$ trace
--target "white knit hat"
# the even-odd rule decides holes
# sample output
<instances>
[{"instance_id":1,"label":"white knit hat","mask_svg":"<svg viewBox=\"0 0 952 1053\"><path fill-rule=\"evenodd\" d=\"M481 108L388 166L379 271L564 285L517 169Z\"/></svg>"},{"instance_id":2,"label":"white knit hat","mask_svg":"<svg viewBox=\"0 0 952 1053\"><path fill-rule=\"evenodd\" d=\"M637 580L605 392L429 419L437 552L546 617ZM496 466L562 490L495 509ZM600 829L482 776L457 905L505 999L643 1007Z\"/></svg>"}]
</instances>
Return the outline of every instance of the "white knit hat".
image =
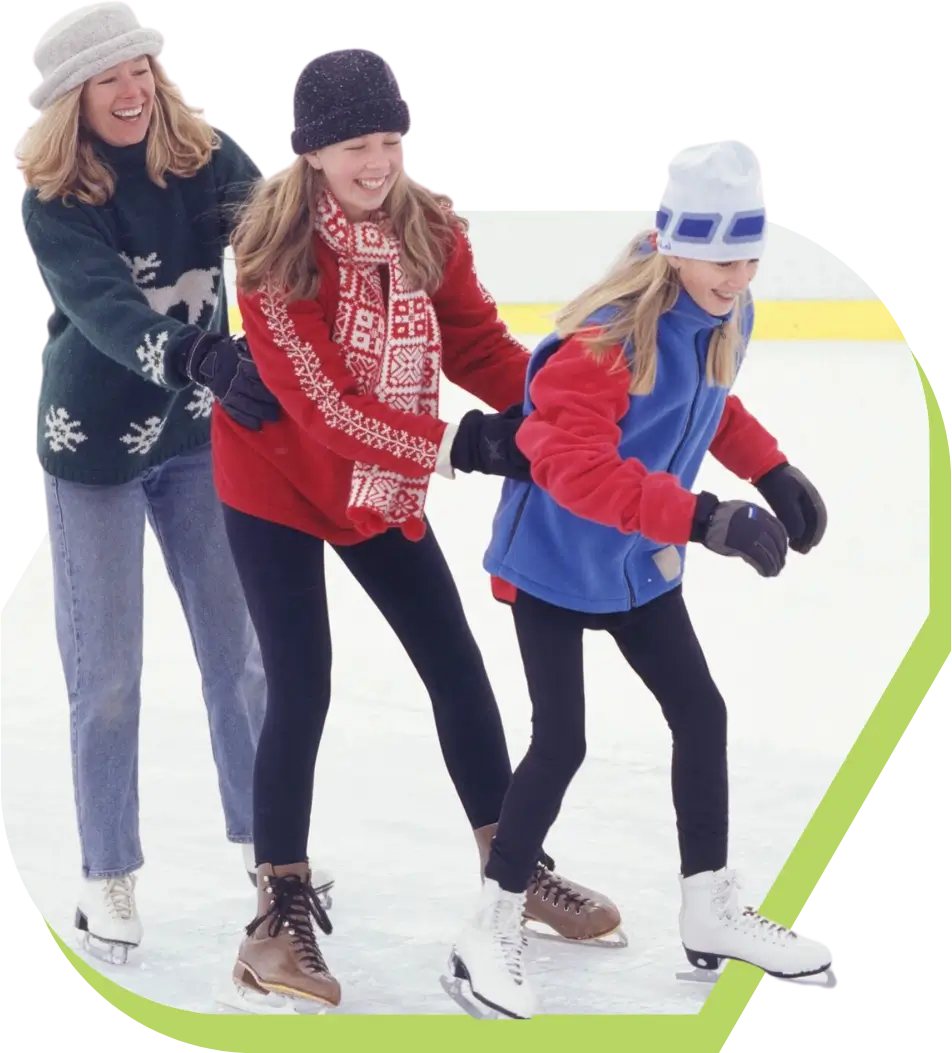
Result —
<instances>
[{"instance_id":1,"label":"white knit hat","mask_svg":"<svg viewBox=\"0 0 952 1053\"><path fill-rule=\"evenodd\" d=\"M765 249L766 221L759 165L753 152L742 143L729 141L688 148L677 155L669 166L669 179L656 220L658 230L657 249L660 254L721 262L759 258Z\"/></svg>"},{"instance_id":2,"label":"white knit hat","mask_svg":"<svg viewBox=\"0 0 952 1053\"><path fill-rule=\"evenodd\" d=\"M116 65L145 55L158 56L165 41L157 31L141 27L131 9L125 3L102 3L81 8L62 18L47 31L36 48L34 61L44 80L31 94L29 101L36 109L43 110L88 79Z\"/></svg>"}]
</instances>

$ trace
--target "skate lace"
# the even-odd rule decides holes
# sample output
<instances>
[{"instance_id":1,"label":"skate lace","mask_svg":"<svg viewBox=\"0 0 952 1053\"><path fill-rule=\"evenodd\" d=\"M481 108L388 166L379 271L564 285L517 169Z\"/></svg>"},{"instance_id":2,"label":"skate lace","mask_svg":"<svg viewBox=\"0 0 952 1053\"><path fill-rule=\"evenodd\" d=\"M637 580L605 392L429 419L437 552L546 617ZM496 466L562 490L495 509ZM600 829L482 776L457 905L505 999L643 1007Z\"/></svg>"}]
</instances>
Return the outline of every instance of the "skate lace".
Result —
<instances>
[{"instance_id":1,"label":"skate lace","mask_svg":"<svg viewBox=\"0 0 952 1053\"><path fill-rule=\"evenodd\" d=\"M753 930L779 938L784 941L797 938L795 933L778 923L766 918L751 906L740 907L737 898L737 891L744 886L736 872L729 872L727 877L718 885L714 897L714 902L721 916L735 922L742 928Z\"/></svg>"},{"instance_id":2,"label":"skate lace","mask_svg":"<svg viewBox=\"0 0 952 1053\"><path fill-rule=\"evenodd\" d=\"M494 937L493 944L505 967L516 983L522 985L525 981L523 955L528 943L523 923L523 904L507 900L500 900L493 905L492 924Z\"/></svg>"},{"instance_id":3,"label":"skate lace","mask_svg":"<svg viewBox=\"0 0 952 1053\"><path fill-rule=\"evenodd\" d=\"M124 921L130 920L133 916L135 908L134 901L134 879L132 875L126 875L107 879L104 888L104 900L109 911L112 915Z\"/></svg>"},{"instance_id":4,"label":"skate lace","mask_svg":"<svg viewBox=\"0 0 952 1053\"><path fill-rule=\"evenodd\" d=\"M317 972L327 972L327 966L317 942L313 926L314 921L329 936L332 931L332 924L313 887L296 875L269 876L269 886L272 898L271 905L266 913L254 919L246 928L247 935L252 936L264 922L268 921L267 935L275 939L284 928L290 937L299 961Z\"/></svg>"},{"instance_id":5,"label":"skate lace","mask_svg":"<svg viewBox=\"0 0 952 1053\"><path fill-rule=\"evenodd\" d=\"M590 898L576 891L566 880L556 873L554 860L542 852L529 886L529 894L540 893L543 901L551 899L557 907L561 900L564 910L569 911L574 905L576 913L580 913L582 907L593 902Z\"/></svg>"}]
</instances>

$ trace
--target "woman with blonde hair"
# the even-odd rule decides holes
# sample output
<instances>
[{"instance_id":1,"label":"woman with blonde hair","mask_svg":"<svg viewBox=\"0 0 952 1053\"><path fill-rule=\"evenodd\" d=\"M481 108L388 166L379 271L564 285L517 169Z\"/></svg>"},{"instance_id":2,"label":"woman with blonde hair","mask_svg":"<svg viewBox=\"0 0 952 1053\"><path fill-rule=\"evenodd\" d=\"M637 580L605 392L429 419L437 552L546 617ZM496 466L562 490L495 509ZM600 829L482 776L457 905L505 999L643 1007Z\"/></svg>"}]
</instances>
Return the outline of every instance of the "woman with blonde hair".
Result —
<instances>
[{"instance_id":1,"label":"woman with blonde hair","mask_svg":"<svg viewBox=\"0 0 952 1053\"><path fill-rule=\"evenodd\" d=\"M692 148L675 157L654 232L639 236L614 271L566 307L555 331L535 349L526 377L524 422L516 441L531 463L531 482L506 481L483 565L492 576L494 596L511 606L533 708L533 736L528 752L514 773L487 863L484 889L475 914L456 941L443 984L471 1015L532 1016L537 1002L524 970L520 918L525 906L525 878L585 755L584 630L606 631L659 703L673 737L672 784L681 858L681 936L688 957L697 967L714 970L723 958L739 958L781 977L826 971L830 952L737 904L737 876L727 868L728 794L725 704L714 683L681 595L685 545L695 541L717 554L741 559L767 578L781 573L789 546L803 554L822 540L826 510L815 488L779 451L777 443L730 392L753 328L753 306L749 288L764 246L766 223L758 161L743 144L728 142ZM690 492L707 450L738 477L753 482L775 514L749 502Z\"/></svg>"},{"instance_id":2,"label":"woman with blonde hair","mask_svg":"<svg viewBox=\"0 0 952 1053\"><path fill-rule=\"evenodd\" d=\"M254 634L227 542L211 471L210 416L213 401L240 427L255 429L279 414L242 345L228 337L222 269L234 212L260 175L241 148L188 107L157 61L164 41L158 32L141 27L126 4L108 3L79 9L57 22L40 41L34 57L43 79L30 98L41 115L20 144L17 156L27 184L22 210L26 233L54 309L48 325L39 404L38 457L44 470L54 574L56 628L68 693L73 776L83 878L75 921L91 951L120 962L143 938L135 896L136 873L143 864L138 817L138 736L142 661L144 524L148 517L185 614L200 669L228 841L241 844L251 873L251 768L265 701L265 684Z\"/></svg>"},{"instance_id":3,"label":"woman with blonde hair","mask_svg":"<svg viewBox=\"0 0 952 1053\"><path fill-rule=\"evenodd\" d=\"M477 277L464 223L448 203L410 180L402 168L402 138L409 128L409 111L389 66L372 52L352 50L323 55L304 68L294 94L293 166L258 187L233 236L241 314L252 356L283 409L281 421L253 434L216 410L212 418L215 473L233 551L261 646L268 685L267 709L254 768L254 839L259 878L259 909L241 945L234 971L239 991L275 1002L274 994L337 1006L342 993L319 948L314 927L331 928L313 898L307 848L316 760L331 697L331 642L324 567L326 545L332 547L395 631L429 693L444 759L476 841L481 865L512 774L498 706L449 569L424 513L433 473L477 472L526 479L527 463L514 445L522 395L529 353L512 339ZM594 941L619 928L615 904L555 873L540 844L526 878L527 917L571 941ZM440 372L499 412L472 410L456 425L439 419Z\"/></svg>"}]
</instances>

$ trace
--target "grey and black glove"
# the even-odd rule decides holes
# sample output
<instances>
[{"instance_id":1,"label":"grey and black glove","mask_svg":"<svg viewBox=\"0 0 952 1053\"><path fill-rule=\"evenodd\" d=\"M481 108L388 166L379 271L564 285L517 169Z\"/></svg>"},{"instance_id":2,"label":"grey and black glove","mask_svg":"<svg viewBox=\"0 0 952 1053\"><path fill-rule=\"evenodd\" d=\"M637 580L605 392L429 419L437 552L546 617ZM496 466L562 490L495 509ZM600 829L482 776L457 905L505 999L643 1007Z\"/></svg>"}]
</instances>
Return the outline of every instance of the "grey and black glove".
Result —
<instances>
[{"instance_id":1,"label":"grey and black glove","mask_svg":"<svg viewBox=\"0 0 952 1053\"><path fill-rule=\"evenodd\" d=\"M702 492L698 497L690 541L699 542L716 554L740 558L756 569L761 576L770 577L777 576L784 567L788 548L787 535L781 522L770 513L758 505L738 500L722 502L713 494Z\"/></svg>"}]
</instances>

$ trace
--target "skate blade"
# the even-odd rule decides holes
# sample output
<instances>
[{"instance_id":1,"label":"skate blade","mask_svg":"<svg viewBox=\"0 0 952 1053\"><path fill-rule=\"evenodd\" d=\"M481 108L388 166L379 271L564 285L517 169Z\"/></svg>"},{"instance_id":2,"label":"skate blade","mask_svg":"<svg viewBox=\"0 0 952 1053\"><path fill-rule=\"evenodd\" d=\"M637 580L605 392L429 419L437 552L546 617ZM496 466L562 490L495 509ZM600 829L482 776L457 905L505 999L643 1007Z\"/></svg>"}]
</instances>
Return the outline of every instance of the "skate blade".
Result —
<instances>
[{"instance_id":1,"label":"skate blade","mask_svg":"<svg viewBox=\"0 0 952 1053\"><path fill-rule=\"evenodd\" d=\"M834 988L837 984L837 980L831 968L827 967L827 969L801 975L787 976L771 973L767 974L788 983L821 988Z\"/></svg>"},{"instance_id":2,"label":"skate blade","mask_svg":"<svg viewBox=\"0 0 952 1053\"><path fill-rule=\"evenodd\" d=\"M683 981L707 984L712 986L722 974L717 970L695 969L688 971L675 973L676 979Z\"/></svg>"},{"instance_id":3,"label":"skate blade","mask_svg":"<svg viewBox=\"0 0 952 1053\"><path fill-rule=\"evenodd\" d=\"M234 983L222 989L215 1000L217 1012L244 1013L262 1015L323 1015L331 1008L328 1004L308 999L298 998L273 992L256 990Z\"/></svg>"},{"instance_id":4,"label":"skate blade","mask_svg":"<svg viewBox=\"0 0 952 1053\"><path fill-rule=\"evenodd\" d=\"M469 1015L475 1019L514 1020L525 1019L488 1005L473 994L470 982L459 977L443 974L440 978L441 985L446 993Z\"/></svg>"},{"instance_id":5,"label":"skate blade","mask_svg":"<svg viewBox=\"0 0 952 1053\"><path fill-rule=\"evenodd\" d=\"M729 958L725 960L736 960L762 970L765 975L790 983L825 988L833 988L838 984L835 975L830 967L810 973L799 975L787 975L768 971L755 963L747 962L742 959L734 959ZM688 982L705 983L713 985L721 975L721 971L717 969L706 969L696 968L689 971L675 973L677 979Z\"/></svg>"},{"instance_id":6,"label":"skate blade","mask_svg":"<svg viewBox=\"0 0 952 1053\"><path fill-rule=\"evenodd\" d=\"M524 926L526 933L534 938L573 946L596 947L607 949L622 949L627 948L629 944L627 936L620 927L602 935L585 940L566 938L543 922L538 922L534 919L526 919Z\"/></svg>"},{"instance_id":7,"label":"skate blade","mask_svg":"<svg viewBox=\"0 0 952 1053\"><path fill-rule=\"evenodd\" d=\"M116 966L125 966L128 962L129 952L134 949L136 945L126 943L104 940L87 932L81 932L78 942L78 946L81 950L105 964Z\"/></svg>"}]
</instances>

